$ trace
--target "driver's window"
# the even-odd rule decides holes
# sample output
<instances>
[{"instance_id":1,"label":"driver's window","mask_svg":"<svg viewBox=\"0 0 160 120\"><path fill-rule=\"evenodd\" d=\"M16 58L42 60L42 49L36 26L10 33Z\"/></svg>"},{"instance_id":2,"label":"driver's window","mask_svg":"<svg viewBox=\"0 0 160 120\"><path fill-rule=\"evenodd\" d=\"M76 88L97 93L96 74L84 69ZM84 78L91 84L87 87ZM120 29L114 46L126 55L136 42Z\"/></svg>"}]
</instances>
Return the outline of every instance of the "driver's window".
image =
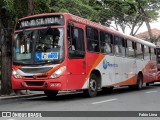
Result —
<instances>
[{"instance_id":1,"label":"driver's window","mask_svg":"<svg viewBox=\"0 0 160 120\"><path fill-rule=\"evenodd\" d=\"M60 48L60 42L59 44L60 38L60 32L56 27L55 29L49 28L50 29L46 30L45 29L40 31L40 35L38 43L36 45L36 52L49 52L54 51L54 49Z\"/></svg>"},{"instance_id":2,"label":"driver's window","mask_svg":"<svg viewBox=\"0 0 160 120\"><path fill-rule=\"evenodd\" d=\"M83 29L75 27L71 27L69 24L68 29L68 46L69 58L84 58L85 54L84 41L84 34Z\"/></svg>"}]
</instances>

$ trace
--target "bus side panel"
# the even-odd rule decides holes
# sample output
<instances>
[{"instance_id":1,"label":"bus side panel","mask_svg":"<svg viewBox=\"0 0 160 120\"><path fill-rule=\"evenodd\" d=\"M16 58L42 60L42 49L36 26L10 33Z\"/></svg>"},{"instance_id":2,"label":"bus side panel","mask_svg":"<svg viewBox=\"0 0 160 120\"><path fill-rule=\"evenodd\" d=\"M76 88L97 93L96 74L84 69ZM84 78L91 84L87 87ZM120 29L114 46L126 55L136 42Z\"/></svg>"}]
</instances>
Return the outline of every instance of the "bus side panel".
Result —
<instances>
[{"instance_id":1,"label":"bus side panel","mask_svg":"<svg viewBox=\"0 0 160 120\"><path fill-rule=\"evenodd\" d=\"M143 70L144 79L144 83L152 82L156 81L157 77L157 66L156 62L150 61L152 62L148 62Z\"/></svg>"},{"instance_id":2,"label":"bus side panel","mask_svg":"<svg viewBox=\"0 0 160 120\"><path fill-rule=\"evenodd\" d=\"M87 52L86 55L87 58L86 59L87 63L86 61L86 74L85 81L82 87L82 89L84 89L88 88L89 81L89 77L90 77L92 71L94 70L98 70L100 73L102 77L102 72L101 72L103 64L103 58L106 56L103 54L94 53L90 52ZM99 67L100 64L101 67ZM101 80L100 78L99 80Z\"/></svg>"},{"instance_id":3,"label":"bus side panel","mask_svg":"<svg viewBox=\"0 0 160 120\"><path fill-rule=\"evenodd\" d=\"M115 69L115 74L116 78L114 83L117 84L115 83L119 83L123 81L126 81L135 76L137 71L136 72L137 66L134 58L118 57L115 56L115 65L116 63L118 67L116 68ZM130 80L131 81L125 83L124 85L131 85L136 83L136 81L137 80L134 79Z\"/></svg>"},{"instance_id":4,"label":"bus side panel","mask_svg":"<svg viewBox=\"0 0 160 120\"><path fill-rule=\"evenodd\" d=\"M67 85L67 89L69 90L73 90L82 89L82 87L85 81L86 73L86 63L85 59L70 59L69 61L68 59L68 63L67 70L68 73L67 78L68 76Z\"/></svg>"},{"instance_id":5,"label":"bus side panel","mask_svg":"<svg viewBox=\"0 0 160 120\"><path fill-rule=\"evenodd\" d=\"M101 71L102 77L102 87L110 86L114 83L115 77L115 68L113 67L116 67L112 64L114 64L114 56L106 55L105 57L101 62L99 66L99 70Z\"/></svg>"}]
</instances>

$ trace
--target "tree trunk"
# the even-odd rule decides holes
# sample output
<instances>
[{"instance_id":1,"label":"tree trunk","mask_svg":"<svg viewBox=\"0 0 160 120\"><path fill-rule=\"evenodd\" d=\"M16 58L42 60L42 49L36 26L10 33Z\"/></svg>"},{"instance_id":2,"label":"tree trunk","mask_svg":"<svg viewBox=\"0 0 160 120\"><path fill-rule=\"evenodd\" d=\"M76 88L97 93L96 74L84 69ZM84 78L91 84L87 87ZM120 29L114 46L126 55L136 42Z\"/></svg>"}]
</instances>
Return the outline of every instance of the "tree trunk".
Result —
<instances>
[{"instance_id":1,"label":"tree trunk","mask_svg":"<svg viewBox=\"0 0 160 120\"><path fill-rule=\"evenodd\" d=\"M151 29L151 27L149 23L149 20L145 20L146 25L148 30L149 35L149 39L152 41L149 41L153 43L155 41L152 40L153 36Z\"/></svg>"},{"instance_id":2,"label":"tree trunk","mask_svg":"<svg viewBox=\"0 0 160 120\"><path fill-rule=\"evenodd\" d=\"M0 40L1 42L1 50L2 54L1 55L2 60L1 64L2 70L2 75L1 86L2 84L1 89L1 94L8 95L11 93L12 93L11 80L12 63L12 48L11 50L12 46L12 34L11 36L12 30L10 29L2 29L1 32Z\"/></svg>"},{"instance_id":3,"label":"tree trunk","mask_svg":"<svg viewBox=\"0 0 160 120\"><path fill-rule=\"evenodd\" d=\"M1 64L2 62L1 59L2 61L1 57L2 59L1 52L2 48L1 35L2 37L1 31L3 27L2 22L0 17L0 96L1 94L1 82L2 78L1 74L2 70L2 64Z\"/></svg>"},{"instance_id":4,"label":"tree trunk","mask_svg":"<svg viewBox=\"0 0 160 120\"><path fill-rule=\"evenodd\" d=\"M34 13L34 5L33 0L28 0L28 15L33 15Z\"/></svg>"},{"instance_id":5,"label":"tree trunk","mask_svg":"<svg viewBox=\"0 0 160 120\"><path fill-rule=\"evenodd\" d=\"M145 12L142 6L141 5L140 1L138 0L136 0L138 3L141 14L143 14L143 20L145 21L148 31L149 35L149 39L152 39L153 37L151 29L149 22L149 18L147 14ZM151 42L153 42L152 40Z\"/></svg>"}]
</instances>

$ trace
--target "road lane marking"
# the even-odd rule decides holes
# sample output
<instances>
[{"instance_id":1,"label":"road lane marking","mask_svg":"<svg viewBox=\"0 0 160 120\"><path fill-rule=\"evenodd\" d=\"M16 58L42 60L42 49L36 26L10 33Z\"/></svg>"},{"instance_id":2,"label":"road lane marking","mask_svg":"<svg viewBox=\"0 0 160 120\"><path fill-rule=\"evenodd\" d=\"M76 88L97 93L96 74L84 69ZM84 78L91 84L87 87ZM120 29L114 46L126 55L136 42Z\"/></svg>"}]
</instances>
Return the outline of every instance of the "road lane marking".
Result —
<instances>
[{"instance_id":1,"label":"road lane marking","mask_svg":"<svg viewBox=\"0 0 160 120\"><path fill-rule=\"evenodd\" d=\"M116 99L111 99L103 101L95 102L91 103L94 104L98 104L106 102L109 102L114 101L119 99L114 98Z\"/></svg>"},{"instance_id":2,"label":"road lane marking","mask_svg":"<svg viewBox=\"0 0 160 120\"><path fill-rule=\"evenodd\" d=\"M154 93L159 91L147 91L149 92L145 92L148 93Z\"/></svg>"}]
</instances>

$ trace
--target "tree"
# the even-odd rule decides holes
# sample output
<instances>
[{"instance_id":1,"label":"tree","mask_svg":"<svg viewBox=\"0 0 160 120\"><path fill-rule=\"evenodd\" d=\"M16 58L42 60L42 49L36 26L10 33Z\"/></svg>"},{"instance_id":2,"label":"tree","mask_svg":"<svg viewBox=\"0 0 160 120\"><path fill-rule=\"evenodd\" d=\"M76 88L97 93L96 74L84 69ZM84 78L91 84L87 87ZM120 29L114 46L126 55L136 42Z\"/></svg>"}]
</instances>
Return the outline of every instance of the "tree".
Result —
<instances>
[{"instance_id":1,"label":"tree","mask_svg":"<svg viewBox=\"0 0 160 120\"><path fill-rule=\"evenodd\" d=\"M116 0L112 1L108 0L102 0L102 3L106 10L111 13L110 16L114 22L116 26L115 29L118 30L119 30L120 27L122 31L125 32L125 30L127 27L130 28L130 35L133 35L133 37L142 25L143 23L147 21L146 18L146 16L149 20L148 22L155 20L158 16L158 12L156 11L159 9L160 3L159 5L160 1L158 0Z\"/></svg>"},{"instance_id":2,"label":"tree","mask_svg":"<svg viewBox=\"0 0 160 120\"><path fill-rule=\"evenodd\" d=\"M33 0L28 0L28 15L33 15L34 13L34 5Z\"/></svg>"},{"instance_id":3,"label":"tree","mask_svg":"<svg viewBox=\"0 0 160 120\"><path fill-rule=\"evenodd\" d=\"M2 29L1 32L1 36L0 34L1 40L1 53L2 53L1 57L3 58L1 66L2 68L2 75L1 86L2 84L1 89L1 94L5 94L3 95L10 94L12 92L11 83L11 74L12 66L11 62L12 58L11 52L12 53L10 48L12 47L11 40L12 42L12 35L11 37L12 29Z\"/></svg>"},{"instance_id":4,"label":"tree","mask_svg":"<svg viewBox=\"0 0 160 120\"><path fill-rule=\"evenodd\" d=\"M2 77L2 93L5 94L9 94L12 92L11 87L11 78L10 80L11 74L11 55L8 50L11 50L11 46L10 46L12 42L11 37L11 29L14 28L17 19L25 16L35 14L47 12L54 12L52 11L61 12L69 12L74 14L91 20L97 21L99 20L95 17L95 13L96 15L98 14L95 9L94 9L90 6L89 5L89 0L85 1L86 0L52 0L54 1L50 0L26 0L4 0L0 1L0 13L1 17L0 22L0 29L2 32L3 33L0 37L3 38L4 43L0 44L2 45L2 58L3 56L2 66L3 70L2 71L3 76Z\"/></svg>"},{"instance_id":5,"label":"tree","mask_svg":"<svg viewBox=\"0 0 160 120\"><path fill-rule=\"evenodd\" d=\"M157 12L160 8L160 1L158 0L143 0L139 1L141 0L136 0L136 1L138 4L139 13L142 14L142 18L145 22L146 26L147 27L150 38L150 41L153 42L153 38L155 37L153 37L150 25L150 22L157 19L158 15L158 12Z\"/></svg>"},{"instance_id":6,"label":"tree","mask_svg":"<svg viewBox=\"0 0 160 120\"><path fill-rule=\"evenodd\" d=\"M101 22L103 20L102 17L102 11L103 7L99 1L95 0L52 0L50 10L56 12L65 12L73 14L90 20L97 22ZM106 23L107 19L107 17L105 20ZM103 13L105 13L104 11ZM104 14L103 15L104 17Z\"/></svg>"},{"instance_id":7,"label":"tree","mask_svg":"<svg viewBox=\"0 0 160 120\"><path fill-rule=\"evenodd\" d=\"M2 62L1 66L2 70L1 89L1 94L9 94L13 92L12 88L11 87L11 76L12 66L11 62L12 58L12 49L11 51L12 45L12 36L11 34L13 29L12 29L15 24L16 18L21 14L21 10L17 15L15 11L19 11L19 7L17 6L16 8L16 3L17 5L19 1L14 2L14 0L4 0L0 2L0 19L0 33L1 31L0 37L1 55L2 59L3 58L1 62Z\"/></svg>"}]
</instances>

